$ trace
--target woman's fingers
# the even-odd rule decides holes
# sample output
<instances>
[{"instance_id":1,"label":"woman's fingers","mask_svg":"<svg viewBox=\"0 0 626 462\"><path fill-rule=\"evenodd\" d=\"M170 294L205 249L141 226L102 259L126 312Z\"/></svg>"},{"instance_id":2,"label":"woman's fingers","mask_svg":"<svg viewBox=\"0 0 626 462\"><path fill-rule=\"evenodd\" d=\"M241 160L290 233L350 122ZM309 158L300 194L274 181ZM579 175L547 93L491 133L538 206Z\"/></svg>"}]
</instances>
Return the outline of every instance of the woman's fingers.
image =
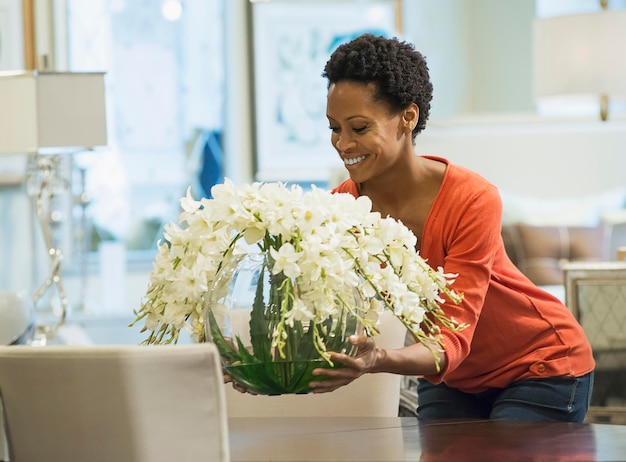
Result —
<instances>
[{"instance_id":1,"label":"woman's fingers","mask_svg":"<svg viewBox=\"0 0 626 462\"><path fill-rule=\"evenodd\" d=\"M321 393L333 391L350 383L368 371L372 366L376 358L376 347L374 342L371 338L364 336L352 336L349 341L358 348L357 356L351 356L334 352L330 354L330 358L333 363L341 363L344 367L338 368L317 368L311 373L321 379L313 381L309 384L314 393Z\"/></svg>"},{"instance_id":2,"label":"woman's fingers","mask_svg":"<svg viewBox=\"0 0 626 462\"><path fill-rule=\"evenodd\" d=\"M232 383L232 387L236 390L241 393L248 393L254 395L258 394L253 392L252 392L247 388L235 382L231 376L227 374L223 375L225 385L227 383Z\"/></svg>"}]
</instances>

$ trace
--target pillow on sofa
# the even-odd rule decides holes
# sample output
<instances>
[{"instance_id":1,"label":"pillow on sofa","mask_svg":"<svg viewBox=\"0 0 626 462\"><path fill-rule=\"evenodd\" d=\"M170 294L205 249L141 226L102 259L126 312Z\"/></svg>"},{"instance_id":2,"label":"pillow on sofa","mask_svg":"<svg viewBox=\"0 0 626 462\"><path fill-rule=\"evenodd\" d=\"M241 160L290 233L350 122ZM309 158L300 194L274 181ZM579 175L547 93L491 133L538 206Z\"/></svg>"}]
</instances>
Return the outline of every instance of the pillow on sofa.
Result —
<instances>
[{"instance_id":1,"label":"pillow on sofa","mask_svg":"<svg viewBox=\"0 0 626 462\"><path fill-rule=\"evenodd\" d=\"M605 213L623 209L626 205L626 186L593 194L584 195L577 197L556 197L552 198L538 197L513 193L500 189L500 193L503 206L503 224L525 223L537 226L595 226L600 222L602 217Z\"/></svg>"},{"instance_id":2,"label":"pillow on sofa","mask_svg":"<svg viewBox=\"0 0 626 462\"><path fill-rule=\"evenodd\" d=\"M507 253L513 262L527 277L537 285L558 285L563 284L563 274L560 265L565 261L594 261L607 260L609 252L605 226L588 227L582 226L539 226L517 223L503 227L503 237Z\"/></svg>"}]
</instances>

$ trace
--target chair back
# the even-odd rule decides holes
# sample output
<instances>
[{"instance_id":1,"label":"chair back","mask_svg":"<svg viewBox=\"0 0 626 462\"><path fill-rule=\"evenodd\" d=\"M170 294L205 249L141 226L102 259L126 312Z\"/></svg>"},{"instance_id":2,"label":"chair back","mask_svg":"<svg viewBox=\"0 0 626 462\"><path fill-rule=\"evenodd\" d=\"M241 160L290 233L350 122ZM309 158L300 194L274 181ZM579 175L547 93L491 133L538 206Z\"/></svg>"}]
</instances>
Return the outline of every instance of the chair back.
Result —
<instances>
[{"instance_id":1,"label":"chair back","mask_svg":"<svg viewBox=\"0 0 626 462\"><path fill-rule=\"evenodd\" d=\"M143 462L207 460L225 462L229 460L229 451L223 380L217 351L214 345L206 343L189 345L139 346L93 346L87 347L65 346L33 347L20 346L0 347L0 394L2 398L10 462L109 462L113 461Z\"/></svg>"}]
</instances>

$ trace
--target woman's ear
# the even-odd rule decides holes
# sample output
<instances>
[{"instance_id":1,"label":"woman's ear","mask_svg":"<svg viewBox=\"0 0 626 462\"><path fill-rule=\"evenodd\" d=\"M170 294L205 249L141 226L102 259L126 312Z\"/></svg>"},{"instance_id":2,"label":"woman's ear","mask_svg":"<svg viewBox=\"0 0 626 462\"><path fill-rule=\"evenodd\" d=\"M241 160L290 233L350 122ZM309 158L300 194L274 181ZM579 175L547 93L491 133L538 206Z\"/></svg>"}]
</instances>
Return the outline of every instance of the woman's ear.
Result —
<instances>
[{"instance_id":1,"label":"woman's ear","mask_svg":"<svg viewBox=\"0 0 626 462\"><path fill-rule=\"evenodd\" d=\"M412 132L416 126L418 121L419 115L419 110L418 106L414 103L413 103L403 111L402 118L403 126L408 132Z\"/></svg>"}]
</instances>

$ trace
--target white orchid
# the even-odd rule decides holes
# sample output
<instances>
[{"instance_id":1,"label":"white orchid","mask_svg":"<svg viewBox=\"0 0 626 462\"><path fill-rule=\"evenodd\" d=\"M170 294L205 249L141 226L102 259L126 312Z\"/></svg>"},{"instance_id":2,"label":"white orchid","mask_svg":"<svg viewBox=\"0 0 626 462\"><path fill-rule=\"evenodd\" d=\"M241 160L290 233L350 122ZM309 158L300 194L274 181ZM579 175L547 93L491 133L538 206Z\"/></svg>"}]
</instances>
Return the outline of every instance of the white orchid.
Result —
<instances>
[{"instance_id":1,"label":"white orchid","mask_svg":"<svg viewBox=\"0 0 626 462\"><path fill-rule=\"evenodd\" d=\"M431 344L432 338L438 339L439 326L453 329L464 327L445 317L440 305L444 294L457 303L461 297L448 287L455 276L431 268L415 249L417 240L411 231L400 222L371 211L371 201L366 197L355 198L348 194L334 194L314 187L306 192L297 186L288 186L282 183L253 183L237 187L227 178L224 183L211 188L213 199L194 200L189 191L181 200L181 212L178 224L171 223L166 226L164 236L167 242L159 245L147 291L135 322L143 319L150 334L145 343L166 343L176 341L182 328L187 327L195 341L205 341L203 314L205 299L220 268L231 256L247 252L254 246L270 253L273 263L272 272L293 280L298 294L281 325L293 325L294 321L320 322L337 312L337 300L348 300L357 289L367 300L370 311L361 318L370 333L376 333L375 320L382 309L389 309L410 329L418 341ZM280 345L282 332L274 332L274 340Z\"/></svg>"},{"instance_id":2,"label":"white orchid","mask_svg":"<svg viewBox=\"0 0 626 462\"><path fill-rule=\"evenodd\" d=\"M282 244L278 250L274 248L270 248L270 254L274 260L274 265L272 269L272 274L278 274L282 272L287 278L299 278L301 271L298 265L298 261L302 254L302 252L297 252L294 246L289 242Z\"/></svg>"}]
</instances>

